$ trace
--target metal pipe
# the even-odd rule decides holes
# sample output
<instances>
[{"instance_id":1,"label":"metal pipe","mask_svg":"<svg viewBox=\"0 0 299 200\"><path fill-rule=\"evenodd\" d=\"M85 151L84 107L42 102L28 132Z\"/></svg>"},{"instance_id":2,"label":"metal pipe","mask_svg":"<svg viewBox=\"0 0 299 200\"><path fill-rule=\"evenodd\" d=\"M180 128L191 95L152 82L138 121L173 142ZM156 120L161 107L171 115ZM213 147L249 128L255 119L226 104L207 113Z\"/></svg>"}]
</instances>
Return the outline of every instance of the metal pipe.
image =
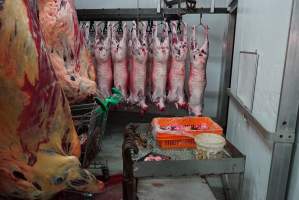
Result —
<instances>
[{"instance_id":1,"label":"metal pipe","mask_svg":"<svg viewBox=\"0 0 299 200\"><path fill-rule=\"evenodd\" d=\"M161 0L157 0L156 3L157 1L157 13L160 13L161 11Z\"/></svg>"},{"instance_id":2,"label":"metal pipe","mask_svg":"<svg viewBox=\"0 0 299 200\"><path fill-rule=\"evenodd\" d=\"M137 25L138 27L139 17L139 0L137 0Z\"/></svg>"},{"instance_id":3,"label":"metal pipe","mask_svg":"<svg viewBox=\"0 0 299 200\"><path fill-rule=\"evenodd\" d=\"M210 12L213 13L214 13L215 7L215 0L211 0L211 8Z\"/></svg>"},{"instance_id":4,"label":"metal pipe","mask_svg":"<svg viewBox=\"0 0 299 200\"><path fill-rule=\"evenodd\" d=\"M257 129L260 134L269 142L293 142L294 140L295 139L293 134L291 132L290 135L284 134L282 134L278 132L271 132L266 129L252 114L244 104L243 104L241 99L229 89L228 88L227 93L228 95L234 104L239 108L245 119L252 123Z\"/></svg>"}]
</instances>

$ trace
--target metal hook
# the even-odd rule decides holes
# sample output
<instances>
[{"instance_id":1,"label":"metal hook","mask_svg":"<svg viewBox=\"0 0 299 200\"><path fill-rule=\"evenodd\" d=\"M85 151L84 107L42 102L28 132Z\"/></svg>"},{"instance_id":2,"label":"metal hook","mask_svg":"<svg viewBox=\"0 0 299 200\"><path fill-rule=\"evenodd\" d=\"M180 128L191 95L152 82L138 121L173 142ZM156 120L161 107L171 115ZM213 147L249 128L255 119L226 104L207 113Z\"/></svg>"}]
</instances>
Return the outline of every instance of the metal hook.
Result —
<instances>
[{"instance_id":1,"label":"metal hook","mask_svg":"<svg viewBox=\"0 0 299 200\"><path fill-rule=\"evenodd\" d=\"M169 20L167 21L168 25L169 29L168 28L168 33L171 33L171 28L172 30L171 25L171 21Z\"/></svg>"},{"instance_id":2,"label":"metal hook","mask_svg":"<svg viewBox=\"0 0 299 200\"><path fill-rule=\"evenodd\" d=\"M90 21L89 33L93 36L95 34L95 30L94 21Z\"/></svg>"},{"instance_id":3,"label":"metal hook","mask_svg":"<svg viewBox=\"0 0 299 200\"><path fill-rule=\"evenodd\" d=\"M107 34L108 25L108 21L105 21L104 23L103 34Z\"/></svg>"},{"instance_id":4,"label":"metal hook","mask_svg":"<svg viewBox=\"0 0 299 200\"><path fill-rule=\"evenodd\" d=\"M119 21L118 24L117 32L119 33L123 33L122 25L122 21Z\"/></svg>"},{"instance_id":5,"label":"metal hook","mask_svg":"<svg viewBox=\"0 0 299 200\"><path fill-rule=\"evenodd\" d=\"M203 23L202 18L202 11L200 14L200 23L195 27L203 27L204 29L207 28L209 29L206 24Z\"/></svg>"},{"instance_id":6,"label":"metal hook","mask_svg":"<svg viewBox=\"0 0 299 200\"><path fill-rule=\"evenodd\" d=\"M182 31L181 30L181 20L179 20L177 26L177 31L180 35Z\"/></svg>"},{"instance_id":7,"label":"metal hook","mask_svg":"<svg viewBox=\"0 0 299 200\"><path fill-rule=\"evenodd\" d=\"M200 25L203 25L202 20L202 11L200 14Z\"/></svg>"},{"instance_id":8,"label":"metal hook","mask_svg":"<svg viewBox=\"0 0 299 200\"><path fill-rule=\"evenodd\" d=\"M210 29L207 25L203 23L202 18L203 14L202 16L202 11L200 14L200 23L194 27L202 27L205 31L206 29L209 30Z\"/></svg>"},{"instance_id":9,"label":"metal hook","mask_svg":"<svg viewBox=\"0 0 299 200\"><path fill-rule=\"evenodd\" d=\"M186 1L187 9L195 9L196 5L196 0L188 0Z\"/></svg>"},{"instance_id":10,"label":"metal hook","mask_svg":"<svg viewBox=\"0 0 299 200\"><path fill-rule=\"evenodd\" d=\"M152 20L148 20L147 29L146 27L146 32L151 33L152 33L153 23L153 21Z\"/></svg>"}]
</instances>

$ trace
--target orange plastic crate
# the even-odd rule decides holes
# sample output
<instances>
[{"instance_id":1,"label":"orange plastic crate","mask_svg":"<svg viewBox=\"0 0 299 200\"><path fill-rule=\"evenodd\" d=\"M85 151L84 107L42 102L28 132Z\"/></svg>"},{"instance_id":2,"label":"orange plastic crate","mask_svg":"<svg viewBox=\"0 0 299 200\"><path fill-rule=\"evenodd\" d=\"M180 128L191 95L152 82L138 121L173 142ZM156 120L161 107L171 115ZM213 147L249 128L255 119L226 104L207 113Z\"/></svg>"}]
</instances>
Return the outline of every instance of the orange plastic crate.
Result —
<instances>
[{"instance_id":1,"label":"orange plastic crate","mask_svg":"<svg viewBox=\"0 0 299 200\"><path fill-rule=\"evenodd\" d=\"M157 142L160 148L166 149L189 148L196 148L196 143L195 145L194 139L187 136L179 135L180 130L178 130L176 134L172 134L172 130L161 130L160 127L175 126L180 126L184 127L193 126L202 126L206 128L195 130L191 130L183 129L180 134L186 133L191 134L195 136L201 133L210 133L223 134L223 129L215 122L211 118L207 117L175 117L173 118L154 118L152 121L152 125Z\"/></svg>"}]
</instances>

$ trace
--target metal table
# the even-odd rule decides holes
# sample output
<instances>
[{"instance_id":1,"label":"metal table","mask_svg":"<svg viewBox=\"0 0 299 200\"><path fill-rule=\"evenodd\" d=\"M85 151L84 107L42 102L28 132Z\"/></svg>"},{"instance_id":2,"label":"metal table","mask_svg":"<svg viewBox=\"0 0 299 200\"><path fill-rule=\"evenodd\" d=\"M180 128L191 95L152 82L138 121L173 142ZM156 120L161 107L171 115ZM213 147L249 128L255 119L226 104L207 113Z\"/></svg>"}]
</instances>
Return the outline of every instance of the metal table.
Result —
<instances>
[{"instance_id":1,"label":"metal table","mask_svg":"<svg viewBox=\"0 0 299 200\"><path fill-rule=\"evenodd\" d=\"M234 174L238 176L238 188L236 191L240 192L242 187L244 170L245 170L245 156L236 149L232 144L227 141L223 156L217 157L210 159L199 160L194 153L196 150L191 149L173 150L163 150L158 148L153 139L151 132L150 124L146 123L132 123L127 126L125 131L122 151L123 155L123 174L124 178L123 185L123 200L137 200L137 195L136 197L137 189L138 179L146 178L169 177L198 176L205 177L209 175L217 175L224 177L227 175ZM170 156L172 160L155 161L151 162L140 159L149 152L153 152L165 155ZM146 144L140 145L140 141L136 140L137 137L146 138ZM238 199L239 194L229 194L225 195L230 199L234 195L234 199ZM229 182L224 183L225 187L229 187ZM227 178L222 178L223 181L228 180Z\"/></svg>"}]
</instances>

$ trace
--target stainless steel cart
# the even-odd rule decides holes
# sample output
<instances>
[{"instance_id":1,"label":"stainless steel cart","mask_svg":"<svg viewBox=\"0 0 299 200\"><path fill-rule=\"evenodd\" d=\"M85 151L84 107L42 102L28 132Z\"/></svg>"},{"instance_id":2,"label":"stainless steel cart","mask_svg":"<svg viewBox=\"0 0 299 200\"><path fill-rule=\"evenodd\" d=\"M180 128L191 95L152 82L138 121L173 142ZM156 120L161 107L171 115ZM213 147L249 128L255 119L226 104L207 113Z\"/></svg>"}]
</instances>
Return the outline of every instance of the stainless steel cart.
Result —
<instances>
[{"instance_id":1,"label":"stainless steel cart","mask_svg":"<svg viewBox=\"0 0 299 200\"><path fill-rule=\"evenodd\" d=\"M227 141L223 155L218 158L200 160L196 158L196 156L191 154L196 150L162 150L157 147L151 133L150 124L143 123L141 124L129 124L126 129L125 137L123 145L123 167L124 169L123 174L124 178L123 187L123 200L138 200L137 191L138 181L144 178L173 177L199 176L204 177L211 175L218 175L222 177L223 182L227 181L226 175L238 175L238 190L241 190L245 168L245 156L236 149L232 144ZM155 161L151 162L142 160L141 158L149 152L157 152L163 155L171 156L171 160ZM151 143L146 147L141 147L135 137L141 134L143 134L142 138L147 138L147 143ZM234 199L238 199L239 197L234 196ZM228 185L227 183L223 183L223 185ZM229 198L229 194L225 195Z\"/></svg>"}]
</instances>

